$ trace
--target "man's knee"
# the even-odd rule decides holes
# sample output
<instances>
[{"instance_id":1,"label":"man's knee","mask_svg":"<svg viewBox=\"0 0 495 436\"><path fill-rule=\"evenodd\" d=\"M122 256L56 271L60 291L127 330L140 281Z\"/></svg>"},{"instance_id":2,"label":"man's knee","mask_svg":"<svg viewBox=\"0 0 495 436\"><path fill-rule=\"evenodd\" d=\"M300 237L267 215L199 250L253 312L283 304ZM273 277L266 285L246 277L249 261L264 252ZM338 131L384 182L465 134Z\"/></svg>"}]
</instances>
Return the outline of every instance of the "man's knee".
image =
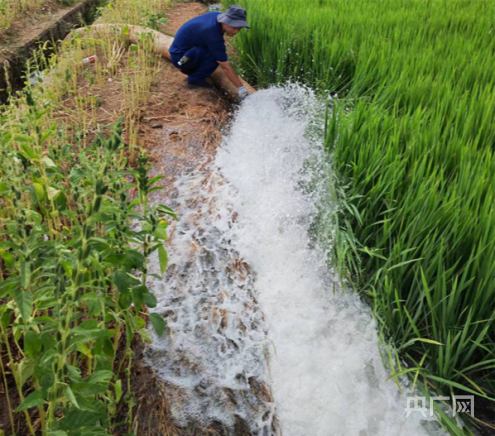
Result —
<instances>
[{"instance_id":1,"label":"man's knee","mask_svg":"<svg viewBox=\"0 0 495 436\"><path fill-rule=\"evenodd\" d=\"M183 73L188 74L196 70L206 63L211 61L212 57L209 51L201 47L193 47L180 56L175 55L172 59L175 66L180 69ZM186 58L185 62L181 64L178 62L184 58Z\"/></svg>"},{"instance_id":2,"label":"man's knee","mask_svg":"<svg viewBox=\"0 0 495 436\"><path fill-rule=\"evenodd\" d=\"M202 47L193 47L184 54L190 60L187 62L191 62L198 66L205 63L215 61L210 51Z\"/></svg>"},{"instance_id":3,"label":"man's knee","mask_svg":"<svg viewBox=\"0 0 495 436\"><path fill-rule=\"evenodd\" d=\"M193 47L181 56L173 56L172 60L175 66L179 68L184 74L187 74L192 81L201 81L210 76L218 66L218 63L207 48L200 47ZM183 56L189 59L182 65L178 65L178 62Z\"/></svg>"}]
</instances>

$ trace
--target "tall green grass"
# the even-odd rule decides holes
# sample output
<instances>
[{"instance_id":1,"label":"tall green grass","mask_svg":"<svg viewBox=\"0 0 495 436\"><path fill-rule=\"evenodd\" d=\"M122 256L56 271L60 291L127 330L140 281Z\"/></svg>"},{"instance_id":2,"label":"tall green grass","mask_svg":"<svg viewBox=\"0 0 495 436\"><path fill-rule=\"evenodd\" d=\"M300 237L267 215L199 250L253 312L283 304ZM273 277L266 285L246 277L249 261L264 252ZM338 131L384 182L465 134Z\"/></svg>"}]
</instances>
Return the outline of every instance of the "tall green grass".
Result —
<instances>
[{"instance_id":1,"label":"tall green grass","mask_svg":"<svg viewBox=\"0 0 495 436\"><path fill-rule=\"evenodd\" d=\"M336 254L345 268L344 272L372 302L378 319L406 362L425 378L426 384L446 393L475 394L481 397L495 397L495 160L495 2L456 0L399 0L325 1L235 0L247 9L251 30L238 35L237 45L242 69L248 77L261 87L294 79L332 94L332 114L328 121L325 146L334 160L342 207L337 217L339 230L335 243Z\"/></svg>"}]
</instances>

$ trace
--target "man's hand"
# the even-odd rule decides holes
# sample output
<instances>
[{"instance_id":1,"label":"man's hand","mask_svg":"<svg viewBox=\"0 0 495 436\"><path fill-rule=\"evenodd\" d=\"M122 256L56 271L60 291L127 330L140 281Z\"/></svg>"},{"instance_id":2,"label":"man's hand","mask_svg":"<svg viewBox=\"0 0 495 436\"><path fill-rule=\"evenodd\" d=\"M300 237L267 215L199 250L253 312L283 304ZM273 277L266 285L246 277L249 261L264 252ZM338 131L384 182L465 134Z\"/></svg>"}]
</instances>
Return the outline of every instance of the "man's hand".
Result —
<instances>
[{"instance_id":1,"label":"man's hand","mask_svg":"<svg viewBox=\"0 0 495 436\"><path fill-rule=\"evenodd\" d=\"M238 88L238 93L240 101L242 101L249 95L245 86L243 86Z\"/></svg>"},{"instance_id":2,"label":"man's hand","mask_svg":"<svg viewBox=\"0 0 495 436\"><path fill-rule=\"evenodd\" d=\"M246 88L231 66L228 61L224 62L218 62L223 69L225 73L228 78L237 88L240 101L243 101L249 94Z\"/></svg>"}]
</instances>

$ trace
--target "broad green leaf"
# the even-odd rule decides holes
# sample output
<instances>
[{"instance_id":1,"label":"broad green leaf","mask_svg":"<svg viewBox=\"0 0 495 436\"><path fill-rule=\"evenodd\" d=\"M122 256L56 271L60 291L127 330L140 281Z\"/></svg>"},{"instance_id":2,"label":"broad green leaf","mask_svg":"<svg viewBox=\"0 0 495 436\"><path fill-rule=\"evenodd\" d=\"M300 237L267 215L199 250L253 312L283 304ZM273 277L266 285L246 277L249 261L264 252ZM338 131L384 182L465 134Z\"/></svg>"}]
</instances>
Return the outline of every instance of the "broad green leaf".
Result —
<instances>
[{"instance_id":1,"label":"broad green leaf","mask_svg":"<svg viewBox=\"0 0 495 436\"><path fill-rule=\"evenodd\" d=\"M22 260L20 264L21 285L25 290L28 289L31 281L31 263L30 261L26 261Z\"/></svg>"},{"instance_id":2,"label":"broad green leaf","mask_svg":"<svg viewBox=\"0 0 495 436\"><path fill-rule=\"evenodd\" d=\"M29 357L36 358L38 353L41 351L42 345L39 335L30 330L25 333L24 340L24 348L25 354Z\"/></svg>"},{"instance_id":3,"label":"broad green leaf","mask_svg":"<svg viewBox=\"0 0 495 436\"><path fill-rule=\"evenodd\" d=\"M50 309L56 306L59 300L58 299L54 297L50 297L38 298L35 297L36 307L39 311L40 310Z\"/></svg>"},{"instance_id":4,"label":"broad green leaf","mask_svg":"<svg viewBox=\"0 0 495 436\"><path fill-rule=\"evenodd\" d=\"M4 261L5 267L8 268L12 268L14 265L14 260L12 254L8 251L4 249L0 249L0 255Z\"/></svg>"},{"instance_id":5,"label":"broad green leaf","mask_svg":"<svg viewBox=\"0 0 495 436\"><path fill-rule=\"evenodd\" d=\"M85 294L84 295L80 301L85 303L88 307L90 316L98 316L100 315L102 310L100 298L101 297L96 294L97 293L92 292Z\"/></svg>"},{"instance_id":6,"label":"broad green leaf","mask_svg":"<svg viewBox=\"0 0 495 436\"><path fill-rule=\"evenodd\" d=\"M122 382L120 379L114 384L113 384L115 391L115 398L117 403L119 402L122 396L123 391L122 388Z\"/></svg>"},{"instance_id":7,"label":"broad green leaf","mask_svg":"<svg viewBox=\"0 0 495 436\"><path fill-rule=\"evenodd\" d=\"M104 414L81 410L74 408L67 414L60 424L64 429L69 430L71 434L75 432L73 431L82 427L90 427L92 426L103 418ZM80 435L80 432L76 433Z\"/></svg>"},{"instance_id":8,"label":"broad green leaf","mask_svg":"<svg viewBox=\"0 0 495 436\"><path fill-rule=\"evenodd\" d=\"M141 309L144 301L144 293L149 292L145 286L144 286L133 287L132 292L134 305L138 313Z\"/></svg>"},{"instance_id":9,"label":"broad green leaf","mask_svg":"<svg viewBox=\"0 0 495 436\"><path fill-rule=\"evenodd\" d=\"M10 324L12 309L9 308L5 305L0 308L0 326L1 326L5 329L7 329Z\"/></svg>"},{"instance_id":10,"label":"broad green leaf","mask_svg":"<svg viewBox=\"0 0 495 436\"><path fill-rule=\"evenodd\" d=\"M92 374L87 380L90 383L108 383L115 375L112 371L104 370L100 371L98 371Z\"/></svg>"},{"instance_id":11,"label":"broad green leaf","mask_svg":"<svg viewBox=\"0 0 495 436\"><path fill-rule=\"evenodd\" d=\"M97 237L93 237L89 239L89 244L94 248L99 251L103 251L110 248L110 246L106 240L102 238Z\"/></svg>"},{"instance_id":12,"label":"broad green leaf","mask_svg":"<svg viewBox=\"0 0 495 436\"><path fill-rule=\"evenodd\" d=\"M130 249L132 250L126 250L124 264L128 267L132 269L137 269L141 270L143 268L144 256L140 253L138 251Z\"/></svg>"},{"instance_id":13,"label":"broad green leaf","mask_svg":"<svg viewBox=\"0 0 495 436\"><path fill-rule=\"evenodd\" d=\"M35 360L28 357L29 358L24 358L18 366L17 368L17 372L20 386L23 387L26 381L33 375L35 367Z\"/></svg>"},{"instance_id":14,"label":"broad green leaf","mask_svg":"<svg viewBox=\"0 0 495 436\"><path fill-rule=\"evenodd\" d=\"M48 190L48 197L50 200L54 200L61 192L61 190L56 189L52 187L49 187Z\"/></svg>"},{"instance_id":15,"label":"broad green leaf","mask_svg":"<svg viewBox=\"0 0 495 436\"><path fill-rule=\"evenodd\" d=\"M165 329L165 322L162 316L158 314L152 312L149 316L152 324L155 330L159 337L162 337L164 333Z\"/></svg>"},{"instance_id":16,"label":"broad green leaf","mask_svg":"<svg viewBox=\"0 0 495 436\"><path fill-rule=\"evenodd\" d=\"M66 366L72 381L79 382L81 379L81 370L77 367L73 365L67 364Z\"/></svg>"},{"instance_id":17,"label":"broad green leaf","mask_svg":"<svg viewBox=\"0 0 495 436\"><path fill-rule=\"evenodd\" d=\"M138 330L138 332L140 336L142 341L146 343L152 343L153 341L147 329L146 328L142 328Z\"/></svg>"},{"instance_id":18,"label":"broad green leaf","mask_svg":"<svg viewBox=\"0 0 495 436\"><path fill-rule=\"evenodd\" d=\"M72 384L72 391L79 394L84 396L88 395L101 394L105 393L106 389L105 387L95 383L83 382L79 383L76 383Z\"/></svg>"},{"instance_id":19,"label":"broad green leaf","mask_svg":"<svg viewBox=\"0 0 495 436\"><path fill-rule=\"evenodd\" d=\"M96 364L96 371L103 370L112 370L112 361L109 357L102 355L97 355L95 356Z\"/></svg>"},{"instance_id":20,"label":"broad green leaf","mask_svg":"<svg viewBox=\"0 0 495 436\"><path fill-rule=\"evenodd\" d=\"M41 391L34 391L24 399L24 401L13 411L18 412L19 412L35 407L39 406L44 404L44 399Z\"/></svg>"},{"instance_id":21,"label":"broad green leaf","mask_svg":"<svg viewBox=\"0 0 495 436\"><path fill-rule=\"evenodd\" d=\"M76 349L77 347L77 351L90 358L94 357L90 350L86 345L82 343L78 343Z\"/></svg>"},{"instance_id":22,"label":"broad green leaf","mask_svg":"<svg viewBox=\"0 0 495 436\"><path fill-rule=\"evenodd\" d=\"M158 249L159 260L161 272L162 276L164 274L167 268L168 264L168 256L167 252L162 245Z\"/></svg>"},{"instance_id":23,"label":"broad green leaf","mask_svg":"<svg viewBox=\"0 0 495 436\"><path fill-rule=\"evenodd\" d=\"M26 322L28 321L31 315L32 311L32 294L31 292L16 290L14 294L16 302L20 312L22 319Z\"/></svg>"},{"instance_id":24,"label":"broad green leaf","mask_svg":"<svg viewBox=\"0 0 495 436\"><path fill-rule=\"evenodd\" d=\"M144 293L143 297L144 301L144 302L148 308L155 308L157 305L157 300L154 294L148 291L149 292Z\"/></svg>"},{"instance_id":25,"label":"broad green leaf","mask_svg":"<svg viewBox=\"0 0 495 436\"><path fill-rule=\"evenodd\" d=\"M134 317L134 322L137 330L138 329L143 328L146 324L145 320L139 316L138 315Z\"/></svg>"},{"instance_id":26,"label":"broad green leaf","mask_svg":"<svg viewBox=\"0 0 495 436\"><path fill-rule=\"evenodd\" d=\"M93 330L98 329L98 327L99 321L95 319L90 319L92 320L87 320L83 322L79 325L79 328L86 330Z\"/></svg>"},{"instance_id":27,"label":"broad green leaf","mask_svg":"<svg viewBox=\"0 0 495 436\"><path fill-rule=\"evenodd\" d=\"M21 146L23 152L19 152L23 155L29 160L38 158L38 156L28 144L30 141L31 143L31 138L25 137L23 137L19 135L15 139L19 141L20 142L24 142Z\"/></svg>"},{"instance_id":28,"label":"broad green leaf","mask_svg":"<svg viewBox=\"0 0 495 436\"><path fill-rule=\"evenodd\" d=\"M46 197L45 195L45 191L43 185L39 183L33 183L33 187L35 196L38 202L44 202Z\"/></svg>"},{"instance_id":29,"label":"broad green leaf","mask_svg":"<svg viewBox=\"0 0 495 436\"><path fill-rule=\"evenodd\" d=\"M21 280L20 276L13 276L15 277L10 277L5 280L1 281L0 282L0 298L3 298L8 295L11 295L14 290L19 287Z\"/></svg>"},{"instance_id":30,"label":"broad green leaf","mask_svg":"<svg viewBox=\"0 0 495 436\"><path fill-rule=\"evenodd\" d=\"M32 321L38 324L45 323L49 324L54 322L54 320L52 317L46 316L39 316L41 317L37 317Z\"/></svg>"},{"instance_id":31,"label":"broad green leaf","mask_svg":"<svg viewBox=\"0 0 495 436\"><path fill-rule=\"evenodd\" d=\"M95 341L95 345L94 346L91 350L92 354L97 355L103 355L114 358L115 351L112 342L109 337L100 337Z\"/></svg>"},{"instance_id":32,"label":"broad green leaf","mask_svg":"<svg viewBox=\"0 0 495 436\"><path fill-rule=\"evenodd\" d=\"M124 292L126 293L121 293L118 300L119 302L119 304L122 309L126 309L130 307L132 303L132 296L130 292L128 291Z\"/></svg>"},{"instance_id":33,"label":"broad green leaf","mask_svg":"<svg viewBox=\"0 0 495 436\"><path fill-rule=\"evenodd\" d=\"M157 238L162 241L167 241L168 239L168 235L166 231L166 230L158 228L153 232L153 236L154 236Z\"/></svg>"},{"instance_id":34,"label":"broad green leaf","mask_svg":"<svg viewBox=\"0 0 495 436\"><path fill-rule=\"evenodd\" d=\"M42 161L46 167L56 167L56 165L53 161L52 159L47 156L45 156L41 159Z\"/></svg>"},{"instance_id":35,"label":"broad green leaf","mask_svg":"<svg viewBox=\"0 0 495 436\"><path fill-rule=\"evenodd\" d=\"M74 395L74 394L69 385L68 385L66 389L66 396L69 401L77 408L79 408L79 405Z\"/></svg>"},{"instance_id":36,"label":"broad green leaf","mask_svg":"<svg viewBox=\"0 0 495 436\"><path fill-rule=\"evenodd\" d=\"M45 331L40 335L44 348L45 352L46 351L53 348L57 345L57 343L54 337L54 335L52 335L50 331Z\"/></svg>"},{"instance_id":37,"label":"broad green leaf","mask_svg":"<svg viewBox=\"0 0 495 436\"><path fill-rule=\"evenodd\" d=\"M113 275L113 282L116 286L118 289L120 293L126 293L129 289L129 282L127 274L123 271L116 271Z\"/></svg>"}]
</instances>

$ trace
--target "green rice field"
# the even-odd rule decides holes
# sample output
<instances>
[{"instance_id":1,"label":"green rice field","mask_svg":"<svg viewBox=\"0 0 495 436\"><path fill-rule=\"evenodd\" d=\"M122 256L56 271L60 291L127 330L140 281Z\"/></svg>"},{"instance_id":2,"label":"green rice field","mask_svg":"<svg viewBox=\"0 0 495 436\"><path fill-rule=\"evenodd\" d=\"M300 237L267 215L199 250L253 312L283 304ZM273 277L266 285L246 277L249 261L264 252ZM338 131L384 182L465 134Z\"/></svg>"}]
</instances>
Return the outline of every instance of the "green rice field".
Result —
<instances>
[{"instance_id":1,"label":"green rice field","mask_svg":"<svg viewBox=\"0 0 495 436\"><path fill-rule=\"evenodd\" d=\"M495 395L495 158L495 2L480 0L303 0L236 0L235 4L245 7L252 30L239 33L236 39L239 64L247 78L261 88L291 80L307 84L329 99L325 146L334 167L340 206L338 214L329 226L339 227L333 246L339 270L371 303L386 340L395 346L399 358L389 359L396 374L409 373L414 381L445 395L455 394L476 395L478 402L492 408ZM462 434L455 425L447 423L453 434Z\"/></svg>"}]
</instances>

